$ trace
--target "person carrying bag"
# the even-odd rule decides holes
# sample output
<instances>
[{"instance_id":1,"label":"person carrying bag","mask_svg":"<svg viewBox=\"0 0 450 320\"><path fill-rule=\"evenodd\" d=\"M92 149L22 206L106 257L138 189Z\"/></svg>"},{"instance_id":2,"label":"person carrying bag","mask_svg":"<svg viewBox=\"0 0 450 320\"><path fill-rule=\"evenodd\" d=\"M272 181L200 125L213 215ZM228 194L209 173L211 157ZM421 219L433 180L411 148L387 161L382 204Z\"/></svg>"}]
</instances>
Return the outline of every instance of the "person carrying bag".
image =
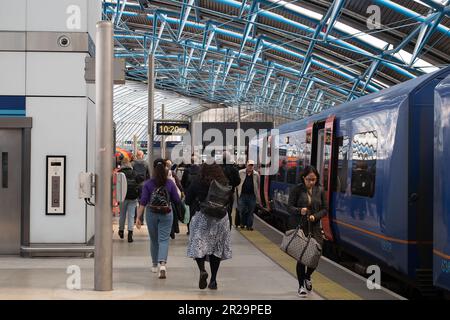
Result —
<instances>
[{"instance_id":1,"label":"person carrying bag","mask_svg":"<svg viewBox=\"0 0 450 320\"><path fill-rule=\"evenodd\" d=\"M282 250L293 256L297 260L297 264L296 268L299 286L298 293L299 296L306 296L308 292L312 290L311 276L318 264L322 253L323 238L320 220L327 215L328 209L324 189L319 185L320 178L319 174L315 168L311 166L307 166L301 174L301 183L291 189L288 202L288 209L291 215L291 224L294 230L287 231L281 246Z\"/></svg>"}]
</instances>

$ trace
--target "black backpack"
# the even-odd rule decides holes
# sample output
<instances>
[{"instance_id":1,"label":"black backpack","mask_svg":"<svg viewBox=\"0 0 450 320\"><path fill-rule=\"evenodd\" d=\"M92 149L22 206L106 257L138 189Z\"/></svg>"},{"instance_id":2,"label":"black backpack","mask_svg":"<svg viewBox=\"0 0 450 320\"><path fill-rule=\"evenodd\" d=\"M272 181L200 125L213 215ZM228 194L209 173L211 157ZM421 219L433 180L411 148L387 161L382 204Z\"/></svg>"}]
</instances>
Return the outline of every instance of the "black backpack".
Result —
<instances>
[{"instance_id":1,"label":"black backpack","mask_svg":"<svg viewBox=\"0 0 450 320\"><path fill-rule=\"evenodd\" d=\"M133 168L140 180L143 181L149 178L149 176L146 164L142 161L141 160L137 160L133 162Z\"/></svg>"},{"instance_id":2,"label":"black backpack","mask_svg":"<svg viewBox=\"0 0 450 320\"><path fill-rule=\"evenodd\" d=\"M227 215L228 210L227 210L232 194L232 186L223 185L216 181L217 180L212 180L209 187L208 193L204 201L200 203L200 208L201 212L209 216L219 219L221 219Z\"/></svg>"},{"instance_id":3,"label":"black backpack","mask_svg":"<svg viewBox=\"0 0 450 320\"><path fill-rule=\"evenodd\" d=\"M138 198L139 196L139 183L136 178L136 174L133 169L129 168L124 168L120 171L125 174L127 181L127 188L126 199L129 200L134 200Z\"/></svg>"},{"instance_id":4,"label":"black backpack","mask_svg":"<svg viewBox=\"0 0 450 320\"><path fill-rule=\"evenodd\" d=\"M148 205L153 212L158 213L167 213L171 212L170 201L170 197L166 187L165 186L161 186L154 189L150 197L150 200Z\"/></svg>"}]
</instances>

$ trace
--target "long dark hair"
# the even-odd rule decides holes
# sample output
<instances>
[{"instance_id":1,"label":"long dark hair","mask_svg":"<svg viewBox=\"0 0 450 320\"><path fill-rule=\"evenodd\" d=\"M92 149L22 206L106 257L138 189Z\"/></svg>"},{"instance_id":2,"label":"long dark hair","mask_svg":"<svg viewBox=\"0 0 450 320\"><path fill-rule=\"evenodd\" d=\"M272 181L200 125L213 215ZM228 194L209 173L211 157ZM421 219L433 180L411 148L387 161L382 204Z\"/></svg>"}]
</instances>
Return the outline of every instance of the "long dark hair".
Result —
<instances>
[{"instance_id":1,"label":"long dark hair","mask_svg":"<svg viewBox=\"0 0 450 320\"><path fill-rule=\"evenodd\" d=\"M300 176L301 178L301 183L304 184L304 178L310 174L310 173L314 173L317 179L315 185L315 186L319 186L320 184L320 175L316 168L313 166L306 166Z\"/></svg>"},{"instance_id":2,"label":"long dark hair","mask_svg":"<svg viewBox=\"0 0 450 320\"><path fill-rule=\"evenodd\" d=\"M163 159L156 159L153 164L153 168L154 168L152 176L154 180L157 187L160 187L165 185L167 181L168 177L168 172L166 168L166 161Z\"/></svg>"},{"instance_id":3,"label":"long dark hair","mask_svg":"<svg viewBox=\"0 0 450 320\"><path fill-rule=\"evenodd\" d=\"M209 164L205 163L201 165L200 174L200 182L203 184L210 185L211 181L215 180L220 183L226 185L228 184L228 180L225 175L221 166L217 164Z\"/></svg>"}]
</instances>

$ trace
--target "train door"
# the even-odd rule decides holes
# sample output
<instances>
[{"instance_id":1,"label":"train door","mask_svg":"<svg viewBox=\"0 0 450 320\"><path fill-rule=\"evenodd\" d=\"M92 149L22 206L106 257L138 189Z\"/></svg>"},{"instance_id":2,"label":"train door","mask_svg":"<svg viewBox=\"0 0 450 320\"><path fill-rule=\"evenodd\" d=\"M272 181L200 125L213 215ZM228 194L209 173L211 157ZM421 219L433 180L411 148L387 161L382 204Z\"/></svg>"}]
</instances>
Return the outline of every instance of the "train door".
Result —
<instances>
[{"instance_id":1,"label":"train door","mask_svg":"<svg viewBox=\"0 0 450 320\"><path fill-rule=\"evenodd\" d=\"M308 124L306 135L306 144L309 152L305 154L305 163L316 167L320 174L321 182L326 194L326 200L330 209L330 206L333 178L335 154L333 148L334 130L335 116L331 116L323 121L319 121ZM333 241L333 236L330 224L329 214L330 210L328 213L321 221L324 232L327 239Z\"/></svg>"},{"instance_id":2,"label":"train door","mask_svg":"<svg viewBox=\"0 0 450 320\"><path fill-rule=\"evenodd\" d=\"M22 169L22 133L21 129L0 129L0 155L1 159L0 166L0 201L1 205L0 214L0 255L16 255L20 253L21 235L21 219L22 201L21 197Z\"/></svg>"}]
</instances>

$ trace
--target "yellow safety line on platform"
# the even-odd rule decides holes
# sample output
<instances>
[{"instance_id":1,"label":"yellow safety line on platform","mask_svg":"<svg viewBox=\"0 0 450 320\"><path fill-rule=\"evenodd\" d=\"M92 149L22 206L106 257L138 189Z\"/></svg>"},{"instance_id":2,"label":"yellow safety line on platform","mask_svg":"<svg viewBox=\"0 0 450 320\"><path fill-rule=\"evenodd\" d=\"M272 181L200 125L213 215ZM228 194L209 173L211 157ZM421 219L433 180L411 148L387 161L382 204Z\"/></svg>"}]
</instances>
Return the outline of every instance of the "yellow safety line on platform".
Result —
<instances>
[{"instance_id":1,"label":"yellow safety line on platform","mask_svg":"<svg viewBox=\"0 0 450 320\"><path fill-rule=\"evenodd\" d=\"M278 264L284 269L296 277L296 263L295 259L285 253L274 243L259 232L255 230L251 231L240 230L240 233L248 240L266 255ZM362 298L320 273L316 271L312 276L314 291L324 298L332 300L362 300Z\"/></svg>"}]
</instances>

